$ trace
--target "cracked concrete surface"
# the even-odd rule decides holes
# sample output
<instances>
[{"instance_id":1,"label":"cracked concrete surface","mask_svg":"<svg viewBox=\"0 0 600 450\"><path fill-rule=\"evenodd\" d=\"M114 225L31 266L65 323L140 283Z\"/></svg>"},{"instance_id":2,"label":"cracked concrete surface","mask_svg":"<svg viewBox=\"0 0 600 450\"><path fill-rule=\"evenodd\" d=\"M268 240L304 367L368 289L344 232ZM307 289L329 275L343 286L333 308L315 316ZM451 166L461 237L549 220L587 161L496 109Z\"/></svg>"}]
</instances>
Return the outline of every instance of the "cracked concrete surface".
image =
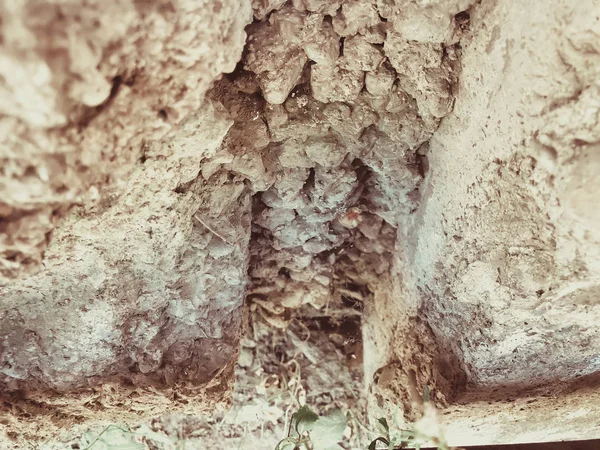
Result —
<instances>
[{"instance_id":1,"label":"cracked concrete surface","mask_svg":"<svg viewBox=\"0 0 600 450\"><path fill-rule=\"evenodd\" d=\"M447 408L449 429L474 430L462 419L472 414L495 432L476 443L502 443L517 439L492 419L505 413L500 402L484 411L475 406L479 401L545 395L568 398L574 412L586 399L570 392L583 376L590 390L598 367L599 224L600 6L597 0L532 2L532 15L510 1L257 0L252 2L167 0L113 2L0 2L0 93L0 160L0 384L7 399L0 420L6 432L28 437L39 427L52 431L112 413L131 420L169 410L185 411L221 400L230 388L246 306L274 328L286 328L299 311L358 312L363 315L364 369L370 411L388 411L400 404L408 421L419 411L414 394L429 386L439 408ZM199 388L202 393L193 404L185 403Z\"/></svg>"}]
</instances>

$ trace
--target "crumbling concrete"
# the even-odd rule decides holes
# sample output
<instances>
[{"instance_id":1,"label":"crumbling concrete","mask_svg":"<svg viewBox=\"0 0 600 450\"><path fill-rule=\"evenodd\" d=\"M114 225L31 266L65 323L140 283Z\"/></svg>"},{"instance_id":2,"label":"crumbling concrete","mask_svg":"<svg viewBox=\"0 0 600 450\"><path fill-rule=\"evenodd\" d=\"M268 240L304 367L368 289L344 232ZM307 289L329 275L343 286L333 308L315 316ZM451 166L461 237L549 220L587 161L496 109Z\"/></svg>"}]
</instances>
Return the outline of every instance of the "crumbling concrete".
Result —
<instances>
[{"instance_id":1,"label":"crumbling concrete","mask_svg":"<svg viewBox=\"0 0 600 450\"><path fill-rule=\"evenodd\" d=\"M370 371L377 377L376 368L400 362L404 370L415 371L417 392L423 389L421 373L430 369L421 361L411 361L393 344L404 338L414 322L426 322L446 356L435 364L446 379L455 380L454 401L443 415L453 444L467 445L593 438L597 435L583 424L596 397L598 364L598 309L600 248L597 191L599 122L600 4L596 1L574 3L528 3L536 14L523 14L505 2L483 4L470 11L470 37L462 40L461 73L453 112L445 118L429 143L428 159L430 170L422 186L421 208L415 215L403 217L398 236L393 300L383 300L374 307L366 332ZM377 394L393 400L398 394L385 385ZM447 371L451 366L460 368L462 375ZM404 402L409 406L417 400L408 395ZM558 417L568 417L568 425Z\"/></svg>"},{"instance_id":2,"label":"crumbling concrete","mask_svg":"<svg viewBox=\"0 0 600 450\"><path fill-rule=\"evenodd\" d=\"M227 391L240 333L250 231L250 194L242 179L221 171L199 178L201 160L214 156L233 123L222 106L203 97L215 78L234 69L241 55L251 14L250 2L212 2L180 1L166 2L74 2L1 2L2 114L0 193L0 386L7 399L1 419L11 432L40 438L39 426L62 427L85 418L101 419L104 411L112 417L135 416L141 410L160 412L173 406L173 395L190 395L189 389L215 379L212 395L195 394L188 404L209 404Z\"/></svg>"},{"instance_id":3,"label":"crumbling concrete","mask_svg":"<svg viewBox=\"0 0 600 450\"><path fill-rule=\"evenodd\" d=\"M102 2L83 8L77 3L2 3L2 118L0 190L0 384L10 397L13 409L0 418L10 433L24 424L64 427L107 408L111 416L134 418L141 403L154 403L146 415L173 408L186 410L193 389L202 389L204 406L227 390L243 324L243 304L273 327L283 329L311 310L363 313L366 393L373 413L401 408L407 421L418 416L422 390L431 388L433 401L452 417L453 405L466 404L455 417L483 414L467 406L505 391L512 399L542 392L569 395L574 379L597 372L595 300L599 292L600 244L598 208L591 207L598 184L599 17L598 0L538 2L535 16L508 2L443 1L315 0L232 2L153 1ZM516 437L499 431L493 440L508 443Z\"/></svg>"}]
</instances>

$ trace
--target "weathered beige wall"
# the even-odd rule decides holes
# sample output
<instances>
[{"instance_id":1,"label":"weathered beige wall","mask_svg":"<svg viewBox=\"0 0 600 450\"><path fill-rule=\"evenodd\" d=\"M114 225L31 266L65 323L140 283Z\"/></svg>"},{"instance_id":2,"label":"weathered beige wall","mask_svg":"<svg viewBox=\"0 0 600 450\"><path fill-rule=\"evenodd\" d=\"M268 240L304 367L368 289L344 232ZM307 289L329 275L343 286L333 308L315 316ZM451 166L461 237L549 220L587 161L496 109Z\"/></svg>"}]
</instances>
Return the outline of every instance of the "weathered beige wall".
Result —
<instances>
[{"instance_id":1,"label":"weathered beige wall","mask_svg":"<svg viewBox=\"0 0 600 450\"><path fill-rule=\"evenodd\" d=\"M185 382L203 383L233 363L239 338L250 229L248 192L241 179L218 175L207 181L197 178L202 160L213 156L233 123L223 107L203 98L220 74L233 71L241 56L252 11L250 2L170 1L29 1L0 1L0 7L0 289L0 387L12 407L2 408L2 422L20 433L35 437L25 424L63 426L80 417L101 418L103 410L116 418L170 407L176 380L181 382L175 390L183 394ZM206 225L229 235L235 245L224 244ZM208 398L194 393L195 399L208 405ZM225 390L225 385L212 390L219 395ZM157 397L154 389L167 389Z\"/></svg>"},{"instance_id":2,"label":"weathered beige wall","mask_svg":"<svg viewBox=\"0 0 600 450\"><path fill-rule=\"evenodd\" d=\"M437 333L460 347L470 381L480 387L510 384L523 387L596 372L600 367L596 352L600 343L597 323L600 289L600 217L596 216L600 202L597 191L600 168L600 40L600 2L594 0L578 2L529 3L535 14L520 14L509 1L480 7L474 17L472 38L463 41L463 68L453 115L445 120L430 143L430 176L424 193L426 202L416 223L418 234L413 259L417 283L428 296L421 311L436 328Z\"/></svg>"},{"instance_id":3,"label":"weathered beige wall","mask_svg":"<svg viewBox=\"0 0 600 450\"><path fill-rule=\"evenodd\" d=\"M160 138L202 104L204 94L218 74L232 71L240 57L245 40L244 28L251 18L250 2L174 1L90 1L83 6L79 1L5 1L0 2L2 45L0 51L1 95L0 156L2 164L0 175L0 214L3 232L0 241L0 276L7 279L37 271L54 228L71 205L85 205L84 211L108 206L111 196L105 193L106 188L112 188L116 197L128 188L124 184L142 155L142 143ZM95 204L100 194L105 200L102 206Z\"/></svg>"},{"instance_id":4,"label":"weathered beige wall","mask_svg":"<svg viewBox=\"0 0 600 450\"><path fill-rule=\"evenodd\" d=\"M587 426L597 384L593 375L599 371L600 328L597 321L600 313L600 190L600 1L576 1L528 2L526 6L509 1L483 2L471 11L470 35L462 40L462 69L453 112L445 118L429 143L429 173L423 185L422 206L416 215L406 217L401 228L396 288L392 298L382 298L373 311L374 326L365 328L372 345L382 350L367 362L367 376L383 363L393 367L396 358L404 362L401 373L416 371L417 391L421 391L431 368L418 366L424 357L408 359L400 339L410 343L411 330L427 325L435 335L438 373L435 380L456 386L445 416L452 444L486 444L598 437L596 431ZM393 381L380 389L391 399L399 398ZM400 397L410 409L411 396ZM579 394L571 392L577 388L586 389Z\"/></svg>"},{"instance_id":5,"label":"weathered beige wall","mask_svg":"<svg viewBox=\"0 0 600 450\"><path fill-rule=\"evenodd\" d=\"M284 327L300 307L343 311L350 304L365 306L365 370L373 411L404 406L407 419L416 414L420 392L428 385L457 433L470 433L472 443L509 442L530 437L526 427L514 432L506 425L515 411L481 407L482 401L551 396L536 409L538 415L567 399L574 415L584 412L583 395L571 392L582 376L591 393L599 365L598 300L600 293L599 174L600 164L600 5L598 0L568 1L427 1L316 0L223 2L186 0L54 2L0 0L0 386L14 403L0 418L9 430L46 421L58 428L108 409L117 418L149 403L153 412L183 405L181 381L200 384L229 369L237 351L244 297L271 325ZM213 380L213 393L224 392L229 376ZM210 395L194 399L208 405Z\"/></svg>"},{"instance_id":6,"label":"weathered beige wall","mask_svg":"<svg viewBox=\"0 0 600 450\"><path fill-rule=\"evenodd\" d=\"M22 127L7 135L4 154L14 170L5 174L7 191L3 233L1 386L12 395L21 391L36 399L18 403L16 416L36 422L41 401L53 404L49 414L91 417L94 413L78 393L91 387L96 403L108 402L100 387L115 380L118 393L110 402L117 403L132 389L149 385L163 389L168 394L177 381L205 382L231 362L236 351L247 275L250 281L249 300L271 324L285 324L295 310L307 304L330 310L363 300L389 269L398 217L418 208L421 149L453 105L453 89L460 64L456 44L464 31L454 16L473 1L436 2L422 18L417 2L402 12L398 5L361 1L328 3L322 1L256 2L243 58L244 27L250 18L250 6L179 1L90 4L79 11L74 3L51 4L40 10L27 3L20 9L5 1L7 34L16 26L32 35L28 42L5 41L3 51L28 82L36 84L30 64L46 71L39 92L48 122L37 123L30 117L8 117ZM6 74L7 98L24 103L26 93ZM13 149L34 135L49 141L18 156ZM84 87L94 86L92 79L111 88L91 104ZM216 82L204 101L204 94L221 72L231 72L242 57L234 73ZM61 162L49 175L44 163L57 155ZM87 35L105 33L99 41ZM12 116L27 112L22 105Z\"/></svg>"}]
</instances>

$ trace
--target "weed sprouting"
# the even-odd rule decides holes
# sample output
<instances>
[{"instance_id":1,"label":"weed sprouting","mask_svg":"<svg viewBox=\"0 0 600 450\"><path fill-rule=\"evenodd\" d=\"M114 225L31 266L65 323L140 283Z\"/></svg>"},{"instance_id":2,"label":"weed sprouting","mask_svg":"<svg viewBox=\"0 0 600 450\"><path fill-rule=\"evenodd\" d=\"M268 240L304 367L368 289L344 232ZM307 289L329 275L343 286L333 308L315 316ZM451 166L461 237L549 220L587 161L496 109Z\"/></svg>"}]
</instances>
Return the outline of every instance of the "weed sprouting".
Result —
<instances>
[{"instance_id":1,"label":"weed sprouting","mask_svg":"<svg viewBox=\"0 0 600 450\"><path fill-rule=\"evenodd\" d=\"M347 423L346 415L340 410L335 410L325 416L319 416L308 407L304 406L293 414L288 432L288 436L278 443L275 450L326 450L343 449L338 444L343 438Z\"/></svg>"},{"instance_id":2,"label":"weed sprouting","mask_svg":"<svg viewBox=\"0 0 600 450\"><path fill-rule=\"evenodd\" d=\"M337 408L322 417L305 405L298 409L287 423L287 434L276 446L274 450L343 450L344 448L340 443L347 437L348 417L352 419L355 429L359 426L370 436L370 442L365 450L397 450L409 448L419 450L425 445L435 445L438 450L450 450L439 429L435 408L428 402L428 395L426 391L422 417L406 429L396 413L391 425L387 418L379 418L372 429L361 423L351 412L345 413ZM175 442L164 434L152 431L149 427L143 426L135 431L119 425L110 425L99 432L89 431L81 437L80 446L81 450L144 450L148 448L145 443L149 441L165 444L170 448L183 449L185 444L183 440Z\"/></svg>"},{"instance_id":3,"label":"weed sprouting","mask_svg":"<svg viewBox=\"0 0 600 450\"><path fill-rule=\"evenodd\" d=\"M394 423L392 427L386 418L379 418L376 423L376 429L370 429L361 423L350 413L354 422L355 426L359 425L371 435L375 436L368 445L367 450L396 450L408 448L421 449L423 445L435 445L438 450L450 450L439 429L435 408L429 402L429 392L427 388L423 398L423 416L408 429L403 428L398 417L394 417ZM347 426L347 415L340 410L335 410L325 416L320 416L306 406L302 406L292 417L288 431L287 436L278 443L275 450L342 450L341 442Z\"/></svg>"}]
</instances>

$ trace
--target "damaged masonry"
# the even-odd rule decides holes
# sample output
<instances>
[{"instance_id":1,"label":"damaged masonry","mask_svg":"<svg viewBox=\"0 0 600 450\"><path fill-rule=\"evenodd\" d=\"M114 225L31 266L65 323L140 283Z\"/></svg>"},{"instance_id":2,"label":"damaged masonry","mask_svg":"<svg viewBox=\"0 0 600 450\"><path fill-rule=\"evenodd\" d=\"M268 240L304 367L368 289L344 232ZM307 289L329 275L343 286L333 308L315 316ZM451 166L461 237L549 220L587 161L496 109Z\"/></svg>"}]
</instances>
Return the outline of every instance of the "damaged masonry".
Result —
<instances>
[{"instance_id":1,"label":"damaged masonry","mask_svg":"<svg viewBox=\"0 0 600 450\"><path fill-rule=\"evenodd\" d=\"M90 427L124 422L136 427L140 423L201 448L247 444L260 431L264 448L273 448L298 398L322 411L342 406L364 422L396 412L409 424L422 414L422 393L429 390L452 446L599 437L585 427L585 410L597 399L600 224L597 205L600 129L600 25L598 0L533 2L530 15L508 1L294 0L217 1L173 0L78 2L0 1L0 84L3 94L0 143L0 426L8 448L45 448L64 448ZM574 419L561 431L555 407L560 406Z\"/></svg>"}]
</instances>

